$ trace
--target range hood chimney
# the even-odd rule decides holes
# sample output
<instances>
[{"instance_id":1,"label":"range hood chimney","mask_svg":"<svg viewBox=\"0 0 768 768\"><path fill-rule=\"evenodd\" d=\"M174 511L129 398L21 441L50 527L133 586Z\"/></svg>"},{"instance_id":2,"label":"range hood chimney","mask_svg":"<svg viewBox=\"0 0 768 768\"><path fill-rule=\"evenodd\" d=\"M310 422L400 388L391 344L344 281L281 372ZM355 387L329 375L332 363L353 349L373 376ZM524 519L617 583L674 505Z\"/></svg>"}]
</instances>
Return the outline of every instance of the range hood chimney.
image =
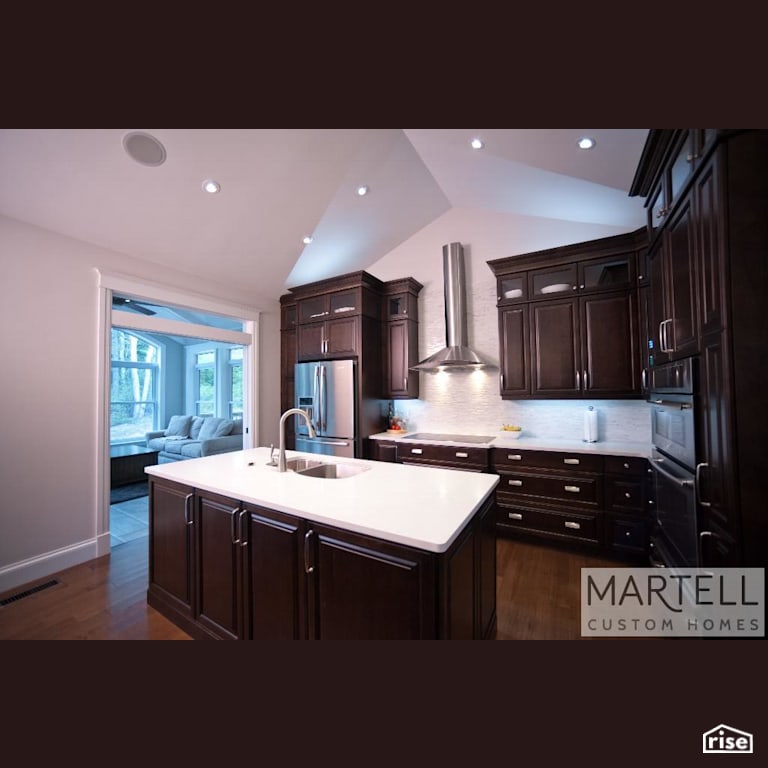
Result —
<instances>
[{"instance_id":1,"label":"range hood chimney","mask_svg":"<svg viewBox=\"0 0 768 768\"><path fill-rule=\"evenodd\" d=\"M456 242L443 246L443 262L446 338L446 346L434 354L413 366L411 370L431 371L444 368L446 369L470 367L475 368L485 366L486 362L468 347L467 318L465 287L464 253L461 243Z\"/></svg>"}]
</instances>

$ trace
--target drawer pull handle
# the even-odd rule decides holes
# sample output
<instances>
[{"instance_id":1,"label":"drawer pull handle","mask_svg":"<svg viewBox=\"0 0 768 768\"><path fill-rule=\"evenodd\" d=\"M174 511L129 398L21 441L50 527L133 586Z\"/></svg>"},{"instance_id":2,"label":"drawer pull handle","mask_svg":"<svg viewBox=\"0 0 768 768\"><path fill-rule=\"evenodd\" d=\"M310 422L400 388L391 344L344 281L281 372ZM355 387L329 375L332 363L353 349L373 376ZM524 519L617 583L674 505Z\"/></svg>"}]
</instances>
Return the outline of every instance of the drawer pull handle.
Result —
<instances>
[{"instance_id":1,"label":"drawer pull handle","mask_svg":"<svg viewBox=\"0 0 768 768\"><path fill-rule=\"evenodd\" d=\"M578 486L568 485L564 485L564 490L571 493L580 493L580 487Z\"/></svg>"},{"instance_id":2,"label":"drawer pull handle","mask_svg":"<svg viewBox=\"0 0 768 768\"><path fill-rule=\"evenodd\" d=\"M519 454L508 454L506 459L511 460L518 461L522 460L522 456Z\"/></svg>"},{"instance_id":3,"label":"drawer pull handle","mask_svg":"<svg viewBox=\"0 0 768 768\"><path fill-rule=\"evenodd\" d=\"M413 454L417 455L421 455L423 452L423 450L422 449L414 448L409 451Z\"/></svg>"},{"instance_id":4,"label":"drawer pull handle","mask_svg":"<svg viewBox=\"0 0 768 768\"><path fill-rule=\"evenodd\" d=\"M579 530L581 527L580 523L570 521L566 521L564 524L565 527L571 529Z\"/></svg>"},{"instance_id":5,"label":"drawer pull handle","mask_svg":"<svg viewBox=\"0 0 768 768\"><path fill-rule=\"evenodd\" d=\"M580 459L567 458L562 461L566 464L573 465L579 465L580 463Z\"/></svg>"},{"instance_id":6,"label":"drawer pull handle","mask_svg":"<svg viewBox=\"0 0 768 768\"><path fill-rule=\"evenodd\" d=\"M519 480L508 480L508 485L513 486L519 487L523 485L523 481Z\"/></svg>"},{"instance_id":7,"label":"drawer pull handle","mask_svg":"<svg viewBox=\"0 0 768 768\"><path fill-rule=\"evenodd\" d=\"M455 455L458 458L468 458L468 453L464 452L456 452Z\"/></svg>"},{"instance_id":8,"label":"drawer pull handle","mask_svg":"<svg viewBox=\"0 0 768 768\"><path fill-rule=\"evenodd\" d=\"M520 513L508 513L508 518L511 519L518 520L522 520L524 516Z\"/></svg>"}]
</instances>

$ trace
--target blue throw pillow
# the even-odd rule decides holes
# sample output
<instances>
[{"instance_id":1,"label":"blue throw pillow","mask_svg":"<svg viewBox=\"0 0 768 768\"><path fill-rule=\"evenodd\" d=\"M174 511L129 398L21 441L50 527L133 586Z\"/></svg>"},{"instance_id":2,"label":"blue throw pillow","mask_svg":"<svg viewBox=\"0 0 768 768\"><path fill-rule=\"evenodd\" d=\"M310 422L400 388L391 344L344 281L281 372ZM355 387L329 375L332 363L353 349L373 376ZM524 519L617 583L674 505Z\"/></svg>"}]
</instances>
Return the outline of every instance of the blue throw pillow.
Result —
<instances>
[{"instance_id":1,"label":"blue throw pillow","mask_svg":"<svg viewBox=\"0 0 768 768\"><path fill-rule=\"evenodd\" d=\"M226 436L230 433L234 425L233 421L217 417L206 417L200 430L198 439L203 440L213 438Z\"/></svg>"},{"instance_id":2,"label":"blue throw pillow","mask_svg":"<svg viewBox=\"0 0 768 768\"><path fill-rule=\"evenodd\" d=\"M165 432L166 437L173 437L186 438L189 436L189 432L192 421L192 415L173 415L170 420L167 428Z\"/></svg>"}]
</instances>

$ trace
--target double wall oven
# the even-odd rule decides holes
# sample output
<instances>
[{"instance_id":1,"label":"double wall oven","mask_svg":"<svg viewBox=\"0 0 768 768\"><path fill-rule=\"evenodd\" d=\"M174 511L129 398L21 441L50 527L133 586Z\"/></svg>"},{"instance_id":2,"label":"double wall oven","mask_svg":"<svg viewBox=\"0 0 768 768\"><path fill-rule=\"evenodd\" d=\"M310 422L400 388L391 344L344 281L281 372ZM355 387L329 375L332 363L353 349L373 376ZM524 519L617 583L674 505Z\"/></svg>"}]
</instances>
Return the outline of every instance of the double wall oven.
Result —
<instances>
[{"instance_id":1,"label":"double wall oven","mask_svg":"<svg viewBox=\"0 0 768 768\"><path fill-rule=\"evenodd\" d=\"M697 392L697 372L695 358L688 358L653 368L650 399L651 407L652 452L651 461L654 484L654 522L651 540L651 559L653 564L664 567L699 567L697 504L698 481L696 459L695 415Z\"/></svg>"}]
</instances>

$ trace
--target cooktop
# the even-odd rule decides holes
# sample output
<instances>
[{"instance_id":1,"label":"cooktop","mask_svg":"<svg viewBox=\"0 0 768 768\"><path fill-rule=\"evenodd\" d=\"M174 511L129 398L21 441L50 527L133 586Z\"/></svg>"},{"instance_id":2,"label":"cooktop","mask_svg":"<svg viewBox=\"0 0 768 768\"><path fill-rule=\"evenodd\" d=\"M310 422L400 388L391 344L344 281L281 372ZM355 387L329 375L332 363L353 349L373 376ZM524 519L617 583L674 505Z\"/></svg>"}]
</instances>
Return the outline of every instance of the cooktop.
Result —
<instances>
[{"instance_id":1,"label":"cooktop","mask_svg":"<svg viewBox=\"0 0 768 768\"><path fill-rule=\"evenodd\" d=\"M471 435L444 434L436 433L415 433L403 437L402 440L426 440L452 442L477 443L487 443L494 439L494 436Z\"/></svg>"}]
</instances>

